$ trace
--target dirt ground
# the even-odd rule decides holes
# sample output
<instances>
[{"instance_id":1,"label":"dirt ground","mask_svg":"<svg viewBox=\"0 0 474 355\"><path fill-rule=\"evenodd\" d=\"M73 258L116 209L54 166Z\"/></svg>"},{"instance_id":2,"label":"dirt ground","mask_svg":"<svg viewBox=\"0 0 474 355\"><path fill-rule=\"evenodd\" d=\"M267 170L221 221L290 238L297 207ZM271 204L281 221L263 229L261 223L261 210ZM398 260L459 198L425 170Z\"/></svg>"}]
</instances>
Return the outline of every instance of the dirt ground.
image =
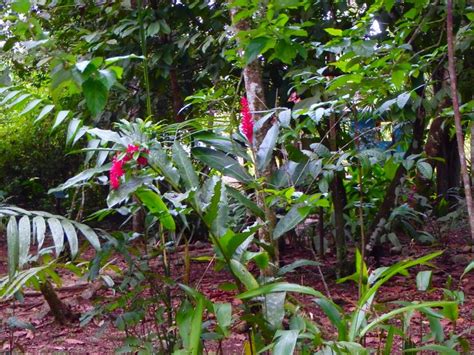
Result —
<instances>
[{"instance_id":1,"label":"dirt ground","mask_svg":"<svg viewBox=\"0 0 474 355\"><path fill-rule=\"evenodd\" d=\"M77 322L64 327L55 323L47 305L39 292L32 290L26 290L24 303L0 300L0 352L9 350L13 343L18 351L30 353L56 353L60 352L98 354L112 353L121 346L124 334L115 328L111 317L107 317L95 319L82 328ZM458 282L465 267L474 257L466 247L466 233L452 235L443 255L434 260L433 284L434 292L417 292L415 277L417 272L428 267L418 267L411 270L409 277L396 276L378 293L377 300L387 302L391 301L438 300L442 298L442 291L436 288L445 287L448 274L453 278L452 287L463 291L465 295L465 302L460 308L460 314L456 326L456 333L465 332L464 336L474 350L474 271ZM357 286L351 282L337 284L335 278L331 274L334 264L334 256L328 255L322 262L321 269L328 287L326 291L318 267L304 267L288 275L287 280L315 288L324 294L328 291L333 300L347 311L354 310L357 297ZM60 296L75 312L82 313L92 310L97 300L113 299L114 295L110 289L102 288L96 291L92 286L83 280L79 280L71 274L62 272L63 284L58 290ZM193 261L191 268L191 284L213 301L232 302L235 311L241 302L233 298L234 293L220 290L217 285L232 280L226 271L216 272L208 262ZM296 296L301 301L306 314L320 323L324 334L330 337L336 332L310 297ZM231 336L222 343L224 354L242 354L246 335L238 330L240 325L236 323ZM404 255L388 255L382 258L382 263L388 265L405 257L417 257L442 248L411 245L404 248ZM283 254L283 263L288 264L297 259L315 259L310 251L287 247ZM424 335L429 331L429 324L425 319L420 325L420 317L416 316L412 319L413 328L410 335L415 344L420 342L422 330ZM6 319L11 316L34 325L34 330L20 330L10 331L6 324ZM6 247L4 238L0 238L0 274L6 274ZM211 250L209 245L203 244L193 250L198 255L209 255ZM368 346L377 349L378 338L369 335L366 340ZM216 348L215 342L207 341L205 345L205 352L213 353ZM452 330L452 325L445 321L446 333ZM126 266L121 261L116 262L121 267Z\"/></svg>"}]
</instances>

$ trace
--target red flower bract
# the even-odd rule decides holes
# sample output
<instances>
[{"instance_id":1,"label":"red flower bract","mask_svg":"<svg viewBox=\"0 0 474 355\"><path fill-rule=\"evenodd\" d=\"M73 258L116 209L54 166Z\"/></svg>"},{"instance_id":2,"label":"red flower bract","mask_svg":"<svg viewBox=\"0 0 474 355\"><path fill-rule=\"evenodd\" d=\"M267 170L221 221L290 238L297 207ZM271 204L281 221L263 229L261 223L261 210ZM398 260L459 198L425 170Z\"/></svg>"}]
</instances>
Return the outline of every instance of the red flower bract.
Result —
<instances>
[{"instance_id":1,"label":"red flower bract","mask_svg":"<svg viewBox=\"0 0 474 355\"><path fill-rule=\"evenodd\" d=\"M246 97L242 97L241 102L241 114L242 116L240 125L240 129L243 135L246 137L250 144L253 144L253 139L254 121L252 117L252 115L250 111L248 101Z\"/></svg>"},{"instance_id":2,"label":"red flower bract","mask_svg":"<svg viewBox=\"0 0 474 355\"><path fill-rule=\"evenodd\" d=\"M120 178L126 173L123 169L124 161L123 159L118 159L116 155L113 159L113 161L112 166L110 172L110 182L111 188L115 190L119 188L120 184Z\"/></svg>"}]
</instances>

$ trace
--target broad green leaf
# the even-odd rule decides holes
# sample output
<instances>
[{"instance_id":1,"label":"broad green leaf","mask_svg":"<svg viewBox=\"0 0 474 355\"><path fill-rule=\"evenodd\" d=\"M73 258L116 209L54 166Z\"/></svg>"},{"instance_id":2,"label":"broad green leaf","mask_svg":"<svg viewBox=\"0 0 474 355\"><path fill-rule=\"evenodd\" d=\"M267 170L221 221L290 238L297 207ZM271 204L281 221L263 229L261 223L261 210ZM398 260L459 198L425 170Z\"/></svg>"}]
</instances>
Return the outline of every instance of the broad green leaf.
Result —
<instances>
[{"instance_id":1,"label":"broad green leaf","mask_svg":"<svg viewBox=\"0 0 474 355\"><path fill-rule=\"evenodd\" d=\"M47 105L45 106L44 106L36 118L34 122L37 122L44 118L44 117L54 109L55 105Z\"/></svg>"},{"instance_id":2,"label":"broad green leaf","mask_svg":"<svg viewBox=\"0 0 474 355\"><path fill-rule=\"evenodd\" d=\"M416 279L417 289L420 291L427 291L430 287L431 283L432 271L421 271L417 274Z\"/></svg>"},{"instance_id":3,"label":"broad green leaf","mask_svg":"<svg viewBox=\"0 0 474 355\"><path fill-rule=\"evenodd\" d=\"M246 150L238 143L232 140L227 137L217 134L213 132L198 132L192 136L199 141L210 145L217 149L230 154L234 154L247 160L249 162L250 158Z\"/></svg>"},{"instance_id":4,"label":"broad green leaf","mask_svg":"<svg viewBox=\"0 0 474 355\"><path fill-rule=\"evenodd\" d=\"M242 283L246 288L247 290L251 290L256 289L260 286L252 274L248 271L246 267L238 261L234 259L231 259L229 265L231 269L234 274Z\"/></svg>"},{"instance_id":5,"label":"broad green leaf","mask_svg":"<svg viewBox=\"0 0 474 355\"><path fill-rule=\"evenodd\" d=\"M225 234L228 228L227 223L229 218L228 199L227 201L226 187L220 179L214 186L214 193L211 199L211 203L208 207L204 216L204 220L211 229L214 235L220 237Z\"/></svg>"},{"instance_id":6,"label":"broad green leaf","mask_svg":"<svg viewBox=\"0 0 474 355\"><path fill-rule=\"evenodd\" d=\"M135 193L139 200L149 209L150 213L157 217L164 228L171 231L175 231L176 227L174 220L168 209L168 208L159 195L153 191L149 189L144 188L140 188Z\"/></svg>"},{"instance_id":7,"label":"broad green leaf","mask_svg":"<svg viewBox=\"0 0 474 355\"><path fill-rule=\"evenodd\" d=\"M265 295L263 306L263 310L265 319L271 327L273 329L278 329L282 327L282 322L284 318L285 314L285 308L286 292L276 292Z\"/></svg>"},{"instance_id":8,"label":"broad green leaf","mask_svg":"<svg viewBox=\"0 0 474 355\"><path fill-rule=\"evenodd\" d=\"M134 59L143 60L144 58L144 56L139 56L134 54L130 54L128 55L113 57L105 59L105 65L108 66L113 64L119 61L126 60Z\"/></svg>"},{"instance_id":9,"label":"broad green leaf","mask_svg":"<svg viewBox=\"0 0 474 355\"><path fill-rule=\"evenodd\" d=\"M364 335L378 325L388 320L392 319L396 316L400 314L406 313L410 311L417 310L428 307L441 307L445 308L451 306L457 307L457 302L449 301L432 301L430 302L424 302L408 305L410 306L401 307L377 317L371 322L362 329L358 335L359 338L363 338Z\"/></svg>"},{"instance_id":10,"label":"broad green leaf","mask_svg":"<svg viewBox=\"0 0 474 355\"><path fill-rule=\"evenodd\" d=\"M256 158L257 160L257 169L262 172L267 166L270 161L273 154L273 150L275 147L278 138L279 132L279 124L274 124L267 132L259 148L258 149Z\"/></svg>"},{"instance_id":11,"label":"broad green leaf","mask_svg":"<svg viewBox=\"0 0 474 355\"><path fill-rule=\"evenodd\" d=\"M15 11L19 13L26 14L30 9L30 7L31 5L29 0L14 0L11 5L13 11Z\"/></svg>"},{"instance_id":12,"label":"broad green leaf","mask_svg":"<svg viewBox=\"0 0 474 355\"><path fill-rule=\"evenodd\" d=\"M64 233L63 228L59 220L58 219L53 217L48 219L47 222L53 238L56 255L58 257L63 249L64 245Z\"/></svg>"},{"instance_id":13,"label":"broad green leaf","mask_svg":"<svg viewBox=\"0 0 474 355\"><path fill-rule=\"evenodd\" d=\"M71 222L65 219L64 218L61 222L64 231L67 238L71 254L71 256L74 260L78 252L78 239L75 227L74 226Z\"/></svg>"},{"instance_id":14,"label":"broad green leaf","mask_svg":"<svg viewBox=\"0 0 474 355\"><path fill-rule=\"evenodd\" d=\"M28 261L28 257L31 241L31 227L30 220L28 216L24 216L20 218L18 225L18 230L19 252L19 269Z\"/></svg>"},{"instance_id":15,"label":"broad green leaf","mask_svg":"<svg viewBox=\"0 0 474 355\"><path fill-rule=\"evenodd\" d=\"M396 88L400 88L402 87L405 80L405 75L406 77L407 72L403 70L394 70L392 73L392 82L395 86Z\"/></svg>"},{"instance_id":16,"label":"broad green leaf","mask_svg":"<svg viewBox=\"0 0 474 355\"><path fill-rule=\"evenodd\" d=\"M179 171L184 184L187 190L197 189L199 186L199 180L198 176L190 159L179 142L175 141L173 145L172 151L173 159Z\"/></svg>"},{"instance_id":17,"label":"broad green leaf","mask_svg":"<svg viewBox=\"0 0 474 355\"><path fill-rule=\"evenodd\" d=\"M174 186L179 187L180 174L176 168L172 165L171 161L161 145L157 145L156 149L151 149L148 159L150 166L155 167L160 170L161 174Z\"/></svg>"},{"instance_id":18,"label":"broad green leaf","mask_svg":"<svg viewBox=\"0 0 474 355\"><path fill-rule=\"evenodd\" d=\"M230 186L226 186L226 189L229 195L234 198L244 206L256 216L262 218L262 220L265 216L264 211L255 203L251 200L245 196L238 190Z\"/></svg>"},{"instance_id":19,"label":"broad green leaf","mask_svg":"<svg viewBox=\"0 0 474 355\"><path fill-rule=\"evenodd\" d=\"M67 118L71 111L64 110L66 111L60 111L57 115L54 124L52 128L53 131L55 129Z\"/></svg>"},{"instance_id":20,"label":"broad green leaf","mask_svg":"<svg viewBox=\"0 0 474 355\"><path fill-rule=\"evenodd\" d=\"M226 176L232 177L243 183L249 183L253 181L252 177L249 175L239 163L239 162L221 152L208 148L201 147L197 147L192 149L192 154L198 159L202 162L217 170Z\"/></svg>"},{"instance_id":21,"label":"broad green leaf","mask_svg":"<svg viewBox=\"0 0 474 355\"><path fill-rule=\"evenodd\" d=\"M273 239L277 239L287 232L293 229L306 218L311 211L312 207L308 206L294 205L288 212L284 217L279 220L273 232Z\"/></svg>"},{"instance_id":22,"label":"broad green leaf","mask_svg":"<svg viewBox=\"0 0 474 355\"><path fill-rule=\"evenodd\" d=\"M241 299L245 299L252 298L263 295L275 292L293 292L310 295L319 298L325 298L324 295L310 287L290 283L282 282L268 284L258 287L258 286L237 296L237 298Z\"/></svg>"},{"instance_id":23,"label":"broad green leaf","mask_svg":"<svg viewBox=\"0 0 474 355\"><path fill-rule=\"evenodd\" d=\"M328 33L333 36L335 36L339 37L343 35L343 31L341 29L331 28L325 28L324 30Z\"/></svg>"},{"instance_id":24,"label":"broad green leaf","mask_svg":"<svg viewBox=\"0 0 474 355\"><path fill-rule=\"evenodd\" d=\"M7 235L8 257L8 266L9 278L11 282L18 267L19 259L19 247L18 228L16 218L13 216L11 216L7 225Z\"/></svg>"},{"instance_id":25,"label":"broad green leaf","mask_svg":"<svg viewBox=\"0 0 474 355\"><path fill-rule=\"evenodd\" d=\"M250 237L257 231L258 227L254 227L249 231L235 234L231 229L228 229L224 235L219 238L219 245L223 254L229 259L231 259L236 251L239 247L241 245Z\"/></svg>"},{"instance_id":26,"label":"broad green leaf","mask_svg":"<svg viewBox=\"0 0 474 355\"><path fill-rule=\"evenodd\" d=\"M232 322L232 307L231 303L217 303L213 304L214 313L216 317L217 323L218 328L220 329L224 336L229 336L230 332L229 328Z\"/></svg>"},{"instance_id":27,"label":"broad green leaf","mask_svg":"<svg viewBox=\"0 0 474 355\"><path fill-rule=\"evenodd\" d=\"M118 189L112 190L109 193L107 197L107 206L110 208L120 204L126 200L139 188L151 180L150 177L144 176L131 176L126 182L121 184Z\"/></svg>"},{"instance_id":28,"label":"broad green leaf","mask_svg":"<svg viewBox=\"0 0 474 355\"><path fill-rule=\"evenodd\" d=\"M317 303L328 317L334 327L338 328L338 341L347 341L347 325L341 316L341 312L338 306L328 299L319 298L315 299L316 305Z\"/></svg>"},{"instance_id":29,"label":"broad green leaf","mask_svg":"<svg viewBox=\"0 0 474 355\"><path fill-rule=\"evenodd\" d=\"M96 79L89 77L82 85L82 87L87 106L92 115L92 116L96 116L103 111L105 107L107 102L108 90L106 86L101 80Z\"/></svg>"},{"instance_id":30,"label":"broad green leaf","mask_svg":"<svg viewBox=\"0 0 474 355\"><path fill-rule=\"evenodd\" d=\"M431 165L428 162L424 161L419 161L416 163L417 169L422 176L427 179L431 180L433 176L433 169Z\"/></svg>"},{"instance_id":31,"label":"broad green leaf","mask_svg":"<svg viewBox=\"0 0 474 355\"><path fill-rule=\"evenodd\" d=\"M307 266L317 266L321 265L320 263L315 261L303 259L300 259L282 267L278 270L277 276L282 276L288 273L295 271L296 268Z\"/></svg>"},{"instance_id":32,"label":"broad green leaf","mask_svg":"<svg viewBox=\"0 0 474 355\"><path fill-rule=\"evenodd\" d=\"M59 191L63 191L69 188L83 183L91 178L95 175L110 170L112 164L108 164L97 168L87 169L83 171L77 175L69 179L63 184L59 186L48 191L49 194Z\"/></svg>"},{"instance_id":33,"label":"broad green leaf","mask_svg":"<svg viewBox=\"0 0 474 355\"><path fill-rule=\"evenodd\" d=\"M276 339L272 354L275 355L290 355L294 353L295 348L298 338L299 330L278 330L275 334Z\"/></svg>"},{"instance_id":34,"label":"broad green leaf","mask_svg":"<svg viewBox=\"0 0 474 355\"><path fill-rule=\"evenodd\" d=\"M255 38L252 38L248 44L245 49L245 53L244 57L246 63L250 63L254 61L259 55L265 53L269 49L275 46L275 40L271 38L267 37L259 37Z\"/></svg>"},{"instance_id":35,"label":"broad green leaf","mask_svg":"<svg viewBox=\"0 0 474 355\"><path fill-rule=\"evenodd\" d=\"M192 306L188 300L184 300L177 312L176 319L176 323L178 327L180 336L182 340L183 346L185 349L189 349L190 345L191 322L194 314ZM189 352L185 352L185 354L189 354Z\"/></svg>"}]
</instances>

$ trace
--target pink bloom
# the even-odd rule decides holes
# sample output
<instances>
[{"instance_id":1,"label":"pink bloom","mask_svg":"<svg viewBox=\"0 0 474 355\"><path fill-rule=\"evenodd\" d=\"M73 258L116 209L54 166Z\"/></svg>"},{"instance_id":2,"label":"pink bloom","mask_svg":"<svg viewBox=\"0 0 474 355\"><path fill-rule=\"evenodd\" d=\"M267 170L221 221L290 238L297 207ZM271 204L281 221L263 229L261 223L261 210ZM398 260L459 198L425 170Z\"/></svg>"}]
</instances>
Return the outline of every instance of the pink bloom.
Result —
<instances>
[{"instance_id":1,"label":"pink bloom","mask_svg":"<svg viewBox=\"0 0 474 355\"><path fill-rule=\"evenodd\" d=\"M242 116L240 125L240 129L242 133L247 139L252 146L253 143L253 139L254 121L252 117L252 115L250 111L248 101L246 97L242 97L241 102L241 114Z\"/></svg>"},{"instance_id":2,"label":"pink bloom","mask_svg":"<svg viewBox=\"0 0 474 355\"><path fill-rule=\"evenodd\" d=\"M120 179L125 173L124 169L123 171L123 166L125 162L123 159L117 159L117 156L114 156L112 166L110 172L110 182L111 188L115 190L119 188L120 184Z\"/></svg>"},{"instance_id":3,"label":"pink bloom","mask_svg":"<svg viewBox=\"0 0 474 355\"><path fill-rule=\"evenodd\" d=\"M301 101L301 99L297 94L296 92L292 92L289 98L288 97L288 102L290 102L297 103Z\"/></svg>"},{"instance_id":4,"label":"pink bloom","mask_svg":"<svg viewBox=\"0 0 474 355\"><path fill-rule=\"evenodd\" d=\"M142 156L141 156L137 158L137 161L138 165L142 166L146 166L148 163L148 161L146 157Z\"/></svg>"}]
</instances>

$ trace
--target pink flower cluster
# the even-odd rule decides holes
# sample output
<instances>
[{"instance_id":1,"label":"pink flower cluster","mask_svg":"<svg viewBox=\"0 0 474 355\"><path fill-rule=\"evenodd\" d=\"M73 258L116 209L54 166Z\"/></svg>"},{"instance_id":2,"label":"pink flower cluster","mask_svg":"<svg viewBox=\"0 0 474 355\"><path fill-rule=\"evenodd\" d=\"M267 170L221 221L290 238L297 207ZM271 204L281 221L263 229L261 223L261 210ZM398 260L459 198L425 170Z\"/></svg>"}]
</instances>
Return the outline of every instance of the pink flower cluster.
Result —
<instances>
[{"instance_id":1,"label":"pink flower cluster","mask_svg":"<svg viewBox=\"0 0 474 355\"><path fill-rule=\"evenodd\" d=\"M138 152L140 154L136 160L137 164L142 167L147 165L148 161L147 157L141 154L148 154L150 150L138 147L137 145L128 145L125 156L121 159L119 159L119 154L115 155L112 162L112 166L110 170L110 184L111 188L115 190L119 188L120 184L120 180L123 175L125 175L124 165L133 159L134 154Z\"/></svg>"},{"instance_id":2,"label":"pink flower cluster","mask_svg":"<svg viewBox=\"0 0 474 355\"><path fill-rule=\"evenodd\" d=\"M242 117L240 125L240 129L242 133L247 139L251 145L253 144L254 122L252 115L249 108L249 104L247 99L246 97L242 97L241 102L241 113Z\"/></svg>"}]
</instances>

